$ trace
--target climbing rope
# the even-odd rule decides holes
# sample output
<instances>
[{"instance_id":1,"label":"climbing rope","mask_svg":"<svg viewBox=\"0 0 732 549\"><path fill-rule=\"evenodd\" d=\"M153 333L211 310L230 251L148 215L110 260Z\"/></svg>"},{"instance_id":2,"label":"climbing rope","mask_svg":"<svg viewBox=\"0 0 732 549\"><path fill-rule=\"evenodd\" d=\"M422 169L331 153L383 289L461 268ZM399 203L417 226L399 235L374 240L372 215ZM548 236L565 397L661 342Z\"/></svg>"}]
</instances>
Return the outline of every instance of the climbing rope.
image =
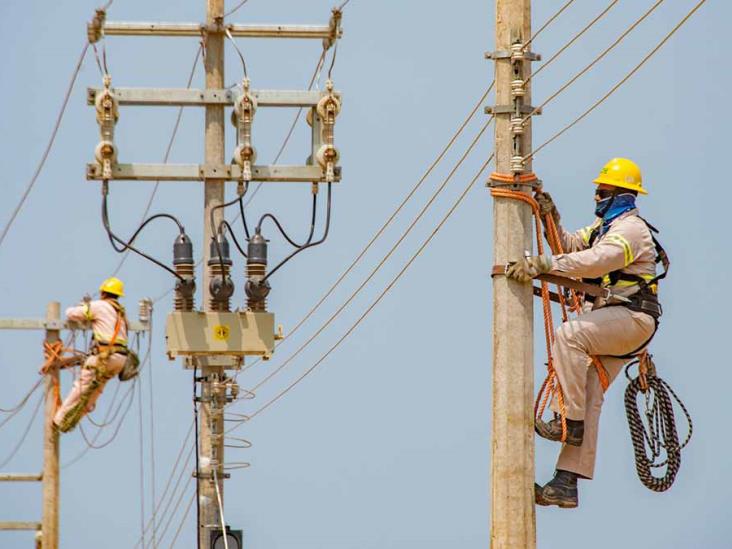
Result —
<instances>
[{"instance_id":1,"label":"climbing rope","mask_svg":"<svg viewBox=\"0 0 732 549\"><path fill-rule=\"evenodd\" d=\"M552 348L554 344L554 327L551 306L551 298L548 282L540 280L540 295L542 304L547 355L547 375L540 388L535 401L534 410L535 419L541 421L547 405L551 399L556 397L562 429L561 442L565 442L567 437L566 410L562 388L555 369ZM535 222L537 249L539 255L544 255L544 245L541 231L542 217L538 202L529 194L508 188L507 185L532 185L539 192L540 184L535 174L512 175L493 173L490 179L494 186L491 190L491 195L495 198L504 198L522 201L531 207ZM544 225L547 229L546 233L547 241L553 254L562 254L563 250L558 229L551 214L546 214L543 219ZM572 305L569 309L562 289L558 284L556 294L561 310L563 322L569 321L569 310L578 314L581 309L581 301L575 290L570 290ZM610 383L607 372L598 357L592 357L592 362L597 371L604 392Z\"/></svg>"},{"instance_id":2,"label":"climbing rope","mask_svg":"<svg viewBox=\"0 0 732 549\"><path fill-rule=\"evenodd\" d=\"M625 372L629 382L625 392L625 406L633 447L637 474L642 484L653 491L660 492L667 491L672 485L681 466L681 451L690 441L693 431L692 419L686 407L667 382L657 376L650 355L645 354L626 366ZM679 445L679 438L676 426L672 397L682 409L688 424L688 434L683 443ZM645 409L644 413L646 421L643 421L639 407L639 392L644 396ZM635 378L630 377L628 368L639 363L639 375ZM654 476L653 470L666 466L665 475L660 477ZM666 459L657 463L665 450ZM650 364L650 370L645 372L646 364Z\"/></svg>"}]
</instances>

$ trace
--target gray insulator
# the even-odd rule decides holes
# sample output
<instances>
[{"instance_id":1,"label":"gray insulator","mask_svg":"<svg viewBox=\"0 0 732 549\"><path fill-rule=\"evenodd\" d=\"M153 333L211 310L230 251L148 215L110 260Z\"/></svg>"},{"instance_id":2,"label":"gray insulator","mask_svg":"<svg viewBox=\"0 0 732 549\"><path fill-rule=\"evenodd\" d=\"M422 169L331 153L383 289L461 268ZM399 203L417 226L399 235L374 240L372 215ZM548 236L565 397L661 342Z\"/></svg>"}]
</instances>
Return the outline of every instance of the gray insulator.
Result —
<instances>
[{"instance_id":1,"label":"gray insulator","mask_svg":"<svg viewBox=\"0 0 732 549\"><path fill-rule=\"evenodd\" d=\"M248 298L254 301L263 301L269 294L271 290L270 284L266 280L262 282L249 279L245 285L245 292Z\"/></svg>"},{"instance_id":2,"label":"gray insulator","mask_svg":"<svg viewBox=\"0 0 732 549\"><path fill-rule=\"evenodd\" d=\"M194 264L195 262L193 256L193 247L192 242L188 236L184 233L178 236L175 241L173 250L174 256L173 265L187 264Z\"/></svg>"},{"instance_id":3,"label":"gray insulator","mask_svg":"<svg viewBox=\"0 0 732 549\"><path fill-rule=\"evenodd\" d=\"M248 254L247 264L252 264L267 265L267 241L260 233L256 233L249 239L247 252Z\"/></svg>"},{"instance_id":4,"label":"gray insulator","mask_svg":"<svg viewBox=\"0 0 732 549\"><path fill-rule=\"evenodd\" d=\"M217 276L212 278L209 284L210 293L213 298L219 301L226 301L233 295L235 287L230 276Z\"/></svg>"},{"instance_id":5,"label":"gray insulator","mask_svg":"<svg viewBox=\"0 0 732 549\"><path fill-rule=\"evenodd\" d=\"M217 234L215 242L213 239L210 244L210 258L208 262L208 266L219 264L223 261L223 265L232 265L232 262L230 254L230 246L228 241L223 234ZM219 257L219 253L221 253L221 260Z\"/></svg>"},{"instance_id":6,"label":"gray insulator","mask_svg":"<svg viewBox=\"0 0 732 549\"><path fill-rule=\"evenodd\" d=\"M175 290L183 299L190 298L194 295L196 288L196 284L194 276L184 276L182 280L178 279L176 283Z\"/></svg>"}]
</instances>

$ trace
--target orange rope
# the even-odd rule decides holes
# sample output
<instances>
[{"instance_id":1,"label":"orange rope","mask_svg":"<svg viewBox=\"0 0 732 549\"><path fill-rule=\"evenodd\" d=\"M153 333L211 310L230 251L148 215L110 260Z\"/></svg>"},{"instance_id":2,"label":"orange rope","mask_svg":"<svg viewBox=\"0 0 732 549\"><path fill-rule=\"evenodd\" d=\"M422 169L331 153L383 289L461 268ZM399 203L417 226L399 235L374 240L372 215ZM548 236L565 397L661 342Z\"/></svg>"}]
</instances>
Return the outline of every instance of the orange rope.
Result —
<instances>
[{"instance_id":1,"label":"orange rope","mask_svg":"<svg viewBox=\"0 0 732 549\"><path fill-rule=\"evenodd\" d=\"M556 372L552 352L554 341L554 334L550 295L548 284L541 280L541 293L547 354L547 376L541 386L537 395L534 407L534 415L537 420L541 420L550 398L554 396L557 400L562 428L562 434L561 441L565 443L567 434L566 413L563 391ZM535 222L537 241L537 250L539 255L544 255L544 246L541 231L542 217L538 202L527 193L499 187L491 189L491 195L495 198L503 198L519 200L531 206ZM547 240L552 253L556 255L564 253L558 229L551 214L546 214L544 218L544 223L547 229ZM491 175L491 180L506 183L512 181L517 184L525 184L529 181L533 182L537 177L533 174L526 174L515 178L511 175L495 173ZM592 356L592 361L597 371L603 392L607 390L609 383L608 373L597 356ZM568 321L568 314L564 296L561 287L557 287L563 322ZM582 306L581 301L575 290L570 290L572 302L571 310L576 313L580 313Z\"/></svg>"}]
</instances>

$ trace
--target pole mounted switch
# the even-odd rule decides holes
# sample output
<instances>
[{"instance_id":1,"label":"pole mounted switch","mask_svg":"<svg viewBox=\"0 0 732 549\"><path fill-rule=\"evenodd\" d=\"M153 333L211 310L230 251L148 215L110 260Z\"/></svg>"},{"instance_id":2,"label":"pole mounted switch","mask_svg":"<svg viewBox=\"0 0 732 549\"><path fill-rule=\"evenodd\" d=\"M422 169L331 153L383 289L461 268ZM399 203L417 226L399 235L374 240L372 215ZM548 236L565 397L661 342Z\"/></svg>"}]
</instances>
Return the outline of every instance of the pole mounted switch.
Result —
<instances>
[{"instance_id":1,"label":"pole mounted switch","mask_svg":"<svg viewBox=\"0 0 732 549\"><path fill-rule=\"evenodd\" d=\"M192 241L184 231L175 238L173 249L173 265L180 278L177 279L175 287L176 301L176 310L191 310L193 307L193 300L196 288L195 275L195 262L193 256L193 248Z\"/></svg>"},{"instance_id":2,"label":"pole mounted switch","mask_svg":"<svg viewBox=\"0 0 732 549\"><path fill-rule=\"evenodd\" d=\"M223 233L219 233L210 243L210 257L208 264L212 274L209 285L209 289L212 301L228 304L229 300L234 292L234 284L230 274L230 269L233 263L230 254L230 246L228 241Z\"/></svg>"},{"instance_id":3,"label":"pole mounted switch","mask_svg":"<svg viewBox=\"0 0 732 549\"><path fill-rule=\"evenodd\" d=\"M245 286L245 291L247 298L247 304L250 309L254 311L266 311L266 299L271 290L271 287L266 279L267 255L267 241L258 230L249 240L248 244L247 273L248 277Z\"/></svg>"}]
</instances>

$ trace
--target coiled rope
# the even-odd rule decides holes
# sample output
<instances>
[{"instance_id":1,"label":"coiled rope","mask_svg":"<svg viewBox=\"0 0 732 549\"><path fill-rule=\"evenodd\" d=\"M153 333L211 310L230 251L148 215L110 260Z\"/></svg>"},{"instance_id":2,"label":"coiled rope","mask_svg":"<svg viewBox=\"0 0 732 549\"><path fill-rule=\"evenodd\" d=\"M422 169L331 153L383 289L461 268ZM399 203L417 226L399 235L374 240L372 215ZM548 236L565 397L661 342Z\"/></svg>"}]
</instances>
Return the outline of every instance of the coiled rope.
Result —
<instances>
[{"instance_id":1,"label":"coiled rope","mask_svg":"<svg viewBox=\"0 0 732 549\"><path fill-rule=\"evenodd\" d=\"M625 372L629 382L625 392L625 408L633 446L637 474L642 484L651 490L657 492L664 492L673 485L681 464L681 450L690 442L693 432L693 424L688 410L667 382L656 375L650 356L646 355L626 365ZM684 442L680 445L674 414L673 399L677 402L685 415L688 425L688 433ZM643 421L639 407L638 393L644 395L645 412L645 422ZM628 371L635 364L640 364L641 371L636 378L630 378ZM662 477L654 476L653 470L666 466L666 471ZM643 360L649 361L652 369L647 374L643 372ZM665 451L666 457L663 461L657 462Z\"/></svg>"}]
</instances>

